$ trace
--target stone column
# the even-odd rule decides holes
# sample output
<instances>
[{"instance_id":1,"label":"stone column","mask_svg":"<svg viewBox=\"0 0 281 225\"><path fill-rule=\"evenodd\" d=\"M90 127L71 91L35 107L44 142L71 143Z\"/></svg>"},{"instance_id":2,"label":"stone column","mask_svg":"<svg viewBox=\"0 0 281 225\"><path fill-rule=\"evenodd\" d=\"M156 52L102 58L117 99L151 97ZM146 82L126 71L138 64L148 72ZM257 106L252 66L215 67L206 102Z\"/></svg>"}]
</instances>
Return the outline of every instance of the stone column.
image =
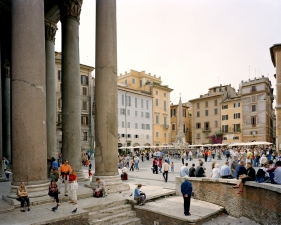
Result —
<instances>
[{"instance_id":1,"label":"stone column","mask_svg":"<svg viewBox=\"0 0 281 225\"><path fill-rule=\"evenodd\" d=\"M7 196L11 198L16 198L16 189L21 181L25 181L29 191L29 197L37 197L47 195L48 190L47 169L46 165L47 161L46 130L46 104L45 81L45 50L44 27L44 1L39 1L21 0L11 0L11 27L12 38L11 42L12 46L12 59L11 63L12 67L12 134L13 156L13 180L11 184L11 191Z\"/></svg>"},{"instance_id":2,"label":"stone column","mask_svg":"<svg viewBox=\"0 0 281 225\"><path fill-rule=\"evenodd\" d=\"M57 143L56 134L56 77L55 54L55 36L57 29L56 24L45 20L45 40L46 62L46 112L47 120L46 118L47 124L47 156L49 160L53 157L57 158L56 157L57 153L56 141Z\"/></svg>"},{"instance_id":3,"label":"stone column","mask_svg":"<svg viewBox=\"0 0 281 225\"><path fill-rule=\"evenodd\" d=\"M10 65L7 59L3 65L5 74L4 93L4 106L5 130L4 134L5 140L5 147L3 152L3 156L7 158L10 162L12 162L11 149L11 100L10 102L11 97L11 93L10 73Z\"/></svg>"},{"instance_id":4,"label":"stone column","mask_svg":"<svg viewBox=\"0 0 281 225\"><path fill-rule=\"evenodd\" d=\"M281 151L281 44L277 44L275 45L274 45L270 48L271 56L273 64L276 68L276 113L276 150L277 150Z\"/></svg>"},{"instance_id":5,"label":"stone column","mask_svg":"<svg viewBox=\"0 0 281 225\"><path fill-rule=\"evenodd\" d=\"M116 0L96 0L96 57L95 102L95 138L96 144L95 173L91 185L94 186L97 177L105 181L109 190L108 193L129 189L129 185L123 185L118 172L118 133L117 86L117 49L116 26Z\"/></svg>"},{"instance_id":6,"label":"stone column","mask_svg":"<svg viewBox=\"0 0 281 225\"><path fill-rule=\"evenodd\" d=\"M81 88L79 49L79 24L82 0L63 0L60 5L62 30L62 155L63 159L68 159L71 167L77 171L77 175L80 180L84 178L81 166L81 97L80 88Z\"/></svg>"},{"instance_id":7,"label":"stone column","mask_svg":"<svg viewBox=\"0 0 281 225\"><path fill-rule=\"evenodd\" d=\"M2 117L2 107L3 103L2 98L2 39L0 34L0 124L3 124ZM3 143L3 139L2 137L3 133L2 128L3 130L3 126L0 126L0 159L2 160ZM2 163L0 163L0 180L4 179L2 177L3 174L2 171Z\"/></svg>"}]
</instances>

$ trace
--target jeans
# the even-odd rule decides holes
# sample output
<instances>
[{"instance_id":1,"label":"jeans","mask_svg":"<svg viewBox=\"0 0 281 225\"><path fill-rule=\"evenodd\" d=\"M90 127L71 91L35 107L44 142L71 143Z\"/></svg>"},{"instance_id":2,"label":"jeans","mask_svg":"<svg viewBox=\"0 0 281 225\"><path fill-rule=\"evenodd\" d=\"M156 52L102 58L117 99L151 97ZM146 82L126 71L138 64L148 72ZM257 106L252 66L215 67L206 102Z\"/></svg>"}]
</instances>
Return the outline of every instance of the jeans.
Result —
<instances>
[{"instance_id":1,"label":"jeans","mask_svg":"<svg viewBox=\"0 0 281 225\"><path fill-rule=\"evenodd\" d=\"M135 169L139 170L138 163L137 161L135 164Z\"/></svg>"},{"instance_id":2,"label":"jeans","mask_svg":"<svg viewBox=\"0 0 281 225\"><path fill-rule=\"evenodd\" d=\"M27 203L27 207L31 206L30 205L30 202L28 197L20 197L16 199L21 202L21 208L25 207L24 206L25 201Z\"/></svg>"},{"instance_id":3,"label":"jeans","mask_svg":"<svg viewBox=\"0 0 281 225\"><path fill-rule=\"evenodd\" d=\"M162 173L162 167L159 166L159 172Z\"/></svg>"},{"instance_id":4,"label":"jeans","mask_svg":"<svg viewBox=\"0 0 281 225\"><path fill-rule=\"evenodd\" d=\"M153 167L153 173L154 173L158 174L158 167L159 166L155 165Z\"/></svg>"}]
</instances>

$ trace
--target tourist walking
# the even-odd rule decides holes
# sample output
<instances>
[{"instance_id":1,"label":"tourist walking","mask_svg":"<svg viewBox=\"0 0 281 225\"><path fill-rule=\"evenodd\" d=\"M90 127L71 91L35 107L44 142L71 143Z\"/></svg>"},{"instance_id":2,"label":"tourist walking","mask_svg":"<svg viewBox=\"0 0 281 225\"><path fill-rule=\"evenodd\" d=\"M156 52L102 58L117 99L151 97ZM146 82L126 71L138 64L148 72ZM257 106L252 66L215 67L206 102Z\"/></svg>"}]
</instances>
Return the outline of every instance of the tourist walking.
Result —
<instances>
[{"instance_id":1,"label":"tourist walking","mask_svg":"<svg viewBox=\"0 0 281 225\"><path fill-rule=\"evenodd\" d=\"M185 216L189 216L191 215L190 212L190 203L192 192L192 186L191 181L190 183L187 179L187 177L184 182L181 185L181 192L183 196L184 202L184 214Z\"/></svg>"},{"instance_id":2,"label":"tourist walking","mask_svg":"<svg viewBox=\"0 0 281 225\"><path fill-rule=\"evenodd\" d=\"M168 177L169 165L165 159L165 163L163 165L163 177L165 181L166 183L168 179Z\"/></svg>"},{"instance_id":3,"label":"tourist walking","mask_svg":"<svg viewBox=\"0 0 281 225\"><path fill-rule=\"evenodd\" d=\"M154 173L158 174L158 161L156 157L155 157L153 161L153 166L152 164L153 168L153 175Z\"/></svg>"}]
</instances>

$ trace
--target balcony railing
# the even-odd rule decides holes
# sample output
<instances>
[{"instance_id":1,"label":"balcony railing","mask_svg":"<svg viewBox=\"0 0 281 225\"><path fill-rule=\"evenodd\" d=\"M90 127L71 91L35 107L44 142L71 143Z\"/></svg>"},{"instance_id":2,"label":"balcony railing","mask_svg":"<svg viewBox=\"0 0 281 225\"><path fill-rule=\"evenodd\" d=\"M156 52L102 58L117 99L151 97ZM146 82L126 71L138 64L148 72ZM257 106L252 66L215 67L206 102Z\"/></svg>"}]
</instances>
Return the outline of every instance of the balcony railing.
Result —
<instances>
[{"instance_id":1,"label":"balcony railing","mask_svg":"<svg viewBox=\"0 0 281 225\"><path fill-rule=\"evenodd\" d=\"M169 129L169 125L165 124L162 124L163 129Z\"/></svg>"},{"instance_id":2,"label":"balcony railing","mask_svg":"<svg viewBox=\"0 0 281 225\"><path fill-rule=\"evenodd\" d=\"M209 127L202 128L202 131L205 132L210 132L211 130L211 128L210 127Z\"/></svg>"}]
</instances>

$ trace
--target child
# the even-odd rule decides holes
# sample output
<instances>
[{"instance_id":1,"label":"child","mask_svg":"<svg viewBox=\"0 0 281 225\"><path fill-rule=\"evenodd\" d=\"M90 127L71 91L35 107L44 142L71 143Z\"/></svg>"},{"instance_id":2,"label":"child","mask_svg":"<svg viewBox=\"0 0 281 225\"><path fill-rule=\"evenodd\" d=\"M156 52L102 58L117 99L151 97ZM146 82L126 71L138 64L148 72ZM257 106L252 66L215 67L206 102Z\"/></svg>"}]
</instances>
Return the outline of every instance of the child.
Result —
<instances>
[{"instance_id":1,"label":"child","mask_svg":"<svg viewBox=\"0 0 281 225\"><path fill-rule=\"evenodd\" d=\"M90 162L88 171L89 179L92 175L91 171L92 165L90 161L89 161Z\"/></svg>"},{"instance_id":2,"label":"child","mask_svg":"<svg viewBox=\"0 0 281 225\"><path fill-rule=\"evenodd\" d=\"M170 165L171 167L171 172L174 172L174 163L172 161Z\"/></svg>"}]
</instances>

